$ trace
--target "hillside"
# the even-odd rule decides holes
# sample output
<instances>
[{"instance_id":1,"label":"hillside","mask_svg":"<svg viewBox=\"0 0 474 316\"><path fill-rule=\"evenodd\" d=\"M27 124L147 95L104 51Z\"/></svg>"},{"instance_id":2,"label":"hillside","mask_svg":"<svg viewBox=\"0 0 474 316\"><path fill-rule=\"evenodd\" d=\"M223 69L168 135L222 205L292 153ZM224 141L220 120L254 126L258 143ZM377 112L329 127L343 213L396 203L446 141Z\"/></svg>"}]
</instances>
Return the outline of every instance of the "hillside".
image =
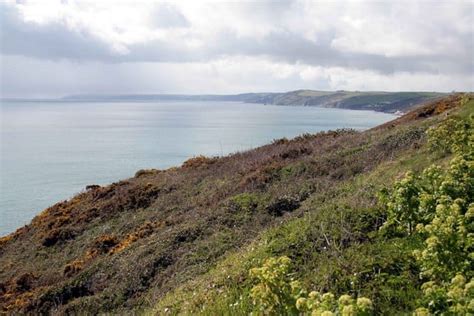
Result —
<instances>
[{"instance_id":1,"label":"hillside","mask_svg":"<svg viewBox=\"0 0 474 316\"><path fill-rule=\"evenodd\" d=\"M342 91L330 92L307 90L300 90L291 92L265 95L252 95L245 98L246 102L262 103L280 105L299 105L328 107L378 111L389 112L404 111L416 105L441 96L439 93L411 92L358 92Z\"/></svg>"},{"instance_id":2,"label":"hillside","mask_svg":"<svg viewBox=\"0 0 474 316\"><path fill-rule=\"evenodd\" d=\"M279 105L296 105L315 106L377 111L388 112L404 111L424 102L443 96L441 93L421 92L361 92L339 91L333 92L325 91L303 90L298 90L284 93L249 93L233 95L174 95L170 94L142 95L76 95L64 97L63 100L76 101L94 100L105 101L238 101L242 102Z\"/></svg>"},{"instance_id":3,"label":"hillside","mask_svg":"<svg viewBox=\"0 0 474 316\"><path fill-rule=\"evenodd\" d=\"M247 314L254 308L249 294L254 282L249 276L248 270L261 264L265 258L284 256L290 257L295 267L292 277L298 278L305 287L340 294L347 293L371 297L377 314L396 314L412 312L422 295L420 273L411 256L411 251L423 243L421 238L402 235L379 236L379 229L389 216L377 196L381 189L389 187L409 170L420 171L434 162L445 166L453 154L433 152L427 144L426 130L452 117L467 118L474 113L474 99L458 94L435 100L393 121L367 131L341 130L301 136L291 140L281 139L260 148L219 158L194 157L179 167L163 170L141 170L132 178L103 187L92 185L70 200L57 203L34 218L31 223L0 240L0 311L8 313L96 313L100 312L162 314ZM326 100L324 106L359 108L373 95L330 96L313 92L297 92L295 100L291 94L270 97L275 104L293 104L305 97L310 106ZM373 109L403 108L396 94L384 94L383 99L371 104ZM420 101L420 94L404 95L403 104Z\"/></svg>"}]
</instances>

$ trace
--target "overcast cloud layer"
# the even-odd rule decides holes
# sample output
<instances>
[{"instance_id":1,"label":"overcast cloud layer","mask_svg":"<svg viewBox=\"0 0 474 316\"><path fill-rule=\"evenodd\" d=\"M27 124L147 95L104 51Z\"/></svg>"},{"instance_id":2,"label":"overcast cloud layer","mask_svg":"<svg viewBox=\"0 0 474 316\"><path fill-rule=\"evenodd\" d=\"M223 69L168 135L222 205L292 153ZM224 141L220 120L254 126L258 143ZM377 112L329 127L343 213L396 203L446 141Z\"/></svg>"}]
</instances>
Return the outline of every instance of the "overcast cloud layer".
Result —
<instances>
[{"instance_id":1,"label":"overcast cloud layer","mask_svg":"<svg viewBox=\"0 0 474 316\"><path fill-rule=\"evenodd\" d=\"M172 1L30 1L0 1L1 41L1 93L3 97L50 97L81 93L231 93L266 91L285 91L304 88L323 90L383 90L474 91L474 6L471 1L348 1L344 2L314 1Z\"/></svg>"}]
</instances>

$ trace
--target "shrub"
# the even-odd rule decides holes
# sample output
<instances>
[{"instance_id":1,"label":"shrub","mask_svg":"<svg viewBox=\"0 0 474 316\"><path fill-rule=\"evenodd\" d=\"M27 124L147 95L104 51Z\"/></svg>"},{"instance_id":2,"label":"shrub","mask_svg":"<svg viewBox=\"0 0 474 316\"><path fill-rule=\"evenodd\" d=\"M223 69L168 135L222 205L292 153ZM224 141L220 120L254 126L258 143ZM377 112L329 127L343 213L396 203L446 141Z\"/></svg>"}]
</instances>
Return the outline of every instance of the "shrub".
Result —
<instances>
[{"instance_id":1,"label":"shrub","mask_svg":"<svg viewBox=\"0 0 474 316\"><path fill-rule=\"evenodd\" d=\"M102 187L99 185L94 184L90 185L87 185L86 188L87 191L92 190L100 189Z\"/></svg>"},{"instance_id":2,"label":"shrub","mask_svg":"<svg viewBox=\"0 0 474 316\"><path fill-rule=\"evenodd\" d=\"M240 212L253 212L257 209L259 205L261 200L259 196L253 193L243 193L234 196L229 199L229 207L231 211Z\"/></svg>"},{"instance_id":3,"label":"shrub","mask_svg":"<svg viewBox=\"0 0 474 316\"><path fill-rule=\"evenodd\" d=\"M438 167L431 167L425 170L420 177L410 173L402 180L396 183L386 205L387 211L387 221L382 228L411 233L420 233L425 237L425 248L415 252L415 256L419 262L424 276L445 281L450 279L457 273L462 273L468 269L472 269L472 262L471 253L474 249L474 206L473 202L474 190L474 163L457 156L451 162L448 170L444 172Z\"/></svg>"},{"instance_id":4,"label":"shrub","mask_svg":"<svg viewBox=\"0 0 474 316\"><path fill-rule=\"evenodd\" d=\"M147 175L151 175L156 174L160 172L160 170L156 169L139 169L135 174L135 178L138 178Z\"/></svg>"},{"instance_id":5,"label":"shrub","mask_svg":"<svg viewBox=\"0 0 474 316\"><path fill-rule=\"evenodd\" d=\"M312 153L311 149L304 147L300 146L299 148L291 148L279 154L279 157L283 159L294 159L299 157L303 155L308 155Z\"/></svg>"},{"instance_id":6,"label":"shrub","mask_svg":"<svg viewBox=\"0 0 474 316\"><path fill-rule=\"evenodd\" d=\"M155 228L164 224L160 222L153 222L147 221L132 233L127 235L119 241L115 243L112 248L108 249L107 253L111 254L115 254L120 252L127 248L139 239L147 237L153 233Z\"/></svg>"},{"instance_id":7,"label":"shrub","mask_svg":"<svg viewBox=\"0 0 474 316\"><path fill-rule=\"evenodd\" d=\"M459 153L466 152L469 146L469 143L473 141L472 136L472 132L473 126L471 117L469 121L465 120L459 119L449 119L443 122L439 125L431 128L427 130L428 140L428 144L431 150L445 153Z\"/></svg>"},{"instance_id":8,"label":"shrub","mask_svg":"<svg viewBox=\"0 0 474 316\"><path fill-rule=\"evenodd\" d=\"M267 209L268 213L274 216L279 216L283 215L284 212L291 212L295 210L300 207L300 202L298 198L296 197L288 196L284 196L277 199L273 202L267 206Z\"/></svg>"},{"instance_id":9,"label":"shrub","mask_svg":"<svg viewBox=\"0 0 474 316\"><path fill-rule=\"evenodd\" d=\"M21 292L22 291L27 291L31 289L32 285L36 278L34 274L30 273L23 273L23 274L16 278L14 284L14 290Z\"/></svg>"},{"instance_id":10,"label":"shrub","mask_svg":"<svg viewBox=\"0 0 474 316\"><path fill-rule=\"evenodd\" d=\"M109 250L116 246L119 242L118 238L114 236L108 235L103 235L98 237L94 240L93 244L90 249L91 252L95 252L98 254L104 254L109 252Z\"/></svg>"},{"instance_id":11,"label":"shrub","mask_svg":"<svg viewBox=\"0 0 474 316\"><path fill-rule=\"evenodd\" d=\"M297 312L295 296L298 296L299 284L294 281L290 275L291 261L288 257L282 257L278 258L268 258L260 268L254 268L250 270L250 276L259 281L251 290L251 295L255 308L255 314L289 314Z\"/></svg>"},{"instance_id":12,"label":"shrub","mask_svg":"<svg viewBox=\"0 0 474 316\"><path fill-rule=\"evenodd\" d=\"M450 204L438 204L435 217L431 223L426 225L419 224L419 230L427 233L424 248L414 252L415 257L420 264L422 275L434 280L444 281L452 277L458 273L467 273L471 274L474 267L473 261L474 239L474 230L472 227L474 216L474 204L470 205L467 212L463 206L464 202L459 199Z\"/></svg>"},{"instance_id":13,"label":"shrub","mask_svg":"<svg viewBox=\"0 0 474 316\"><path fill-rule=\"evenodd\" d=\"M420 315L440 314L440 312L451 315L472 315L474 312L474 279L472 279L468 282L466 282L466 278L462 275L458 273L447 286L441 286L435 282L432 281L424 283L422 287L426 307L422 307L415 310L415 315Z\"/></svg>"},{"instance_id":14,"label":"shrub","mask_svg":"<svg viewBox=\"0 0 474 316\"><path fill-rule=\"evenodd\" d=\"M268 258L260 268L254 268L250 270L250 276L259 281L251 290L251 296L253 300L254 308L254 315L295 315L299 314L324 315L353 315L361 316L372 315L373 311L372 301L369 298L361 297L354 299L349 295L342 295L338 299L331 293L321 293L313 291L308 294L299 281L294 279L291 272L291 261L288 257Z\"/></svg>"},{"instance_id":15,"label":"shrub","mask_svg":"<svg viewBox=\"0 0 474 316\"><path fill-rule=\"evenodd\" d=\"M434 166L426 169L421 176L416 176L411 172L407 173L404 179L395 183L393 190L382 192L381 196L386 205L388 218L384 229L394 228L412 235L416 224L428 225L434 217L437 205L441 203L451 203L458 198L462 199L474 195L474 190L472 163L474 156L474 136L472 123L459 119L449 119L437 126L428 130L428 142L433 150L439 150L456 154L456 158L451 161L449 171L444 173L440 167Z\"/></svg>"},{"instance_id":16,"label":"shrub","mask_svg":"<svg viewBox=\"0 0 474 316\"><path fill-rule=\"evenodd\" d=\"M216 162L219 158L215 157L210 158L202 155L200 156L194 157L187 160L183 163L182 167L185 168L195 168L203 166L207 166L212 164Z\"/></svg>"},{"instance_id":17,"label":"shrub","mask_svg":"<svg viewBox=\"0 0 474 316\"><path fill-rule=\"evenodd\" d=\"M75 260L70 263L66 264L63 269L63 272L64 276L69 277L73 276L75 274L83 269L86 262L83 260L77 259L79 260Z\"/></svg>"},{"instance_id":18,"label":"shrub","mask_svg":"<svg viewBox=\"0 0 474 316\"><path fill-rule=\"evenodd\" d=\"M309 293L307 298L302 297L298 299L296 303L299 311L305 313L311 312L311 315L333 315L356 316L366 316L373 314L373 305L371 300L362 296L354 300L350 295L345 294L336 299L332 293L326 293L322 294L315 291Z\"/></svg>"},{"instance_id":19,"label":"shrub","mask_svg":"<svg viewBox=\"0 0 474 316\"><path fill-rule=\"evenodd\" d=\"M409 172L401 181L396 182L390 195L385 191L382 192L382 198L386 204L387 220L382 227L382 230L412 234L415 228L416 224L420 221L422 216L419 208L420 204L419 198L421 191L419 184L419 180L413 173Z\"/></svg>"},{"instance_id":20,"label":"shrub","mask_svg":"<svg viewBox=\"0 0 474 316\"><path fill-rule=\"evenodd\" d=\"M474 148L472 126L462 121L448 120L428 132L432 148L456 154L446 170L433 166L426 169L419 177L410 172L403 180L396 183L391 193L384 192L387 211L387 221L382 228L394 231L406 231L410 234L419 234L424 240L424 246L412 252L426 282L422 286L424 297L421 303L424 307L416 310L415 315L441 314L445 313L458 314L465 314L474 312L474 281L466 282L466 278L471 280L474 276Z\"/></svg>"},{"instance_id":21,"label":"shrub","mask_svg":"<svg viewBox=\"0 0 474 316\"><path fill-rule=\"evenodd\" d=\"M300 176L304 174L308 171L309 171L309 168L307 164L303 162L298 162L298 163L287 165L283 167L279 170L279 175L280 179L287 179L287 178Z\"/></svg>"},{"instance_id":22,"label":"shrub","mask_svg":"<svg viewBox=\"0 0 474 316\"><path fill-rule=\"evenodd\" d=\"M274 139L272 142L273 145L281 145L289 143L289 140L286 138L282 138L278 139Z\"/></svg>"},{"instance_id":23,"label":"shrub","mask_svg":"<svg viewBox=\"0 0 474 316\"><path fill-rule=\"evenodd\" d=\"M44 237L42 241L42 245L45 247L50 247L63 242L74 239L76 235L76 232L70 229L64 228L66 229L58 229L54 228L47 232L45 237Z\"/></svg>"}]
</instances>

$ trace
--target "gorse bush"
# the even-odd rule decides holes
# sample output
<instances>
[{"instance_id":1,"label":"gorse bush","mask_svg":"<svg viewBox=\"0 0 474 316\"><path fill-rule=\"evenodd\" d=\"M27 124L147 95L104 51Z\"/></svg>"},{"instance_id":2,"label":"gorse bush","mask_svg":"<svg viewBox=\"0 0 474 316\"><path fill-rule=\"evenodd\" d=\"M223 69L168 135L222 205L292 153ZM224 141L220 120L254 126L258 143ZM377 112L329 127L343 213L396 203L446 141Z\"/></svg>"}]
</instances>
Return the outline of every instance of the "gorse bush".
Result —
<instances>
[{"instance_id":1,"label":"gorse bush","mask_svg":"<svg viewBox=\"0 0 474 316\"><path fill-rule=\"evenodd\" d=\"M258 315L320 315L325 316L336 315L359 316L372 315L373 308L371 299L361 297L354 299L349 295L342 295L337 300L333 293L327 293L321 294L320 292L312 291L308 294L307 290L303 288L300 282L292 277L291 268L291 260L285 256L277 258L270 258L265 261L261 267L250 269L250 276L258 282L251 290L251 296L255 307L253 314Z\"/></svg>"}]
</instances>

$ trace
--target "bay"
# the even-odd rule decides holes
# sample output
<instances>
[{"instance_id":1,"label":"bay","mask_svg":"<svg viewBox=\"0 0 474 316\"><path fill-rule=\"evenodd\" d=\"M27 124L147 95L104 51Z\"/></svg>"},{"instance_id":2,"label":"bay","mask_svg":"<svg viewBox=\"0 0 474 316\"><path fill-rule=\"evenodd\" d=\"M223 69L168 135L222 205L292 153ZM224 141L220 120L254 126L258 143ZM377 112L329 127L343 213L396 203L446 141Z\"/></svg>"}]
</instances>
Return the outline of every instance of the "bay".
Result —
<instances>
[{"instance_id":1,"label":"bay","mask_svg":"<svg viewBox=\"0 0 474 316\"><path fill-rule=\"evenodd\" d=\"M7 234L27 223L43 209L59 201L72 197L90 184L106 184L133 176L138 169L155 168L161 169L179 165L188 158L202 154L208 156L222 155L245 150L268 143L275 139L284 137L291 138L304 133L310 133L339 128L367 129L393 119L394 115L378 112L296 106L278 106L232 102L61 102L53 101L31 102L11 102L3 101L0 105L0 236Z\"/></svg>"}]
</instances>

